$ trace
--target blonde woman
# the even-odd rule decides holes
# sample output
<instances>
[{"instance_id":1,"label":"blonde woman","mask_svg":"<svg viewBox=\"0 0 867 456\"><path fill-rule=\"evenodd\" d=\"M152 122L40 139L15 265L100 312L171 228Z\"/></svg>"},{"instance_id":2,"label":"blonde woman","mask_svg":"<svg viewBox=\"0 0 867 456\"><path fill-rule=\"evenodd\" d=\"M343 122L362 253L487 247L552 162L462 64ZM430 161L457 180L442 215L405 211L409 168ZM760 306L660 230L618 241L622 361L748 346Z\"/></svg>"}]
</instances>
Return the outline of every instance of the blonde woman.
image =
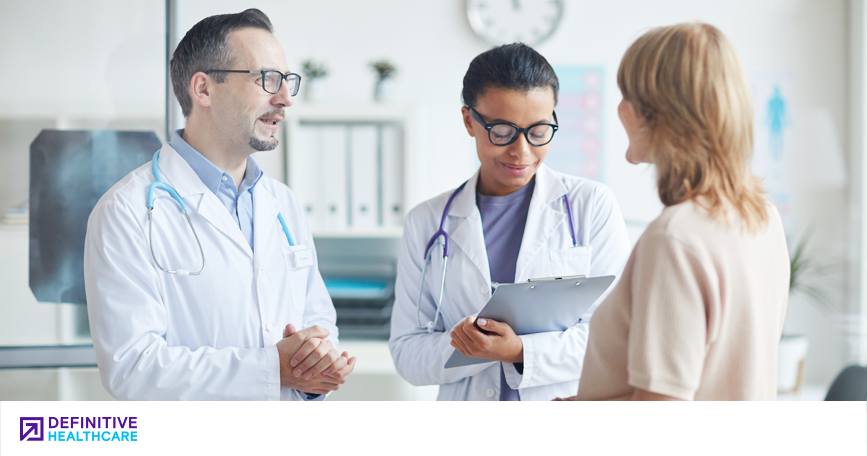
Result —
<instances>
[{"instance_id":1,"label":"blonde woman","mask_svg":"<svg viewBox=\"0 0 867 456\"><path fill-rule=\"evenodd\" d=\"M778 211L765 199L758 179L749 170L753 139L752 100L741 64L731 44L718 29L706 24L683 24L653 29L629 46L618 71L618 84L624 98L617 110L630 142L625 158L631 163L650 163L656 166L658 193L666 208L638 240L617 286L594 314L577 397L581 400L629 399L634 400L773 400L776 395L777 349L787 305L789 274L787 247Z\"/></svg>"}]
</instances>

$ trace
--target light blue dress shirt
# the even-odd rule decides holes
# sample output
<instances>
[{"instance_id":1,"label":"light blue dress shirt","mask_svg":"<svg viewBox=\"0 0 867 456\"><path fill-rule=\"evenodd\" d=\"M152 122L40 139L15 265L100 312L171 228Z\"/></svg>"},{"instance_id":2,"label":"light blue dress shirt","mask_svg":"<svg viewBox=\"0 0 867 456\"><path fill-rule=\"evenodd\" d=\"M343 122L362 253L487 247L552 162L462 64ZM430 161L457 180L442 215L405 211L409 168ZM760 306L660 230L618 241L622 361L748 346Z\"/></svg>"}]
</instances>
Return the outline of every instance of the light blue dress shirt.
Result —
<instances>
[{"instance_id":1,"label":"light blue dress shirt","mask_svg":"<svg viewBox=\"0 0 867 456\"><path fill-rule=\"evenodd\" d=\"M219 168L192 147L182 137L185 129L176 130L170 143L171 147L184 159L207 187L215 194L237 223L252 250L254 249L253 228L253 203L252 192L264 173L256 161L252 156L248 158L246 171L239 190L235 184L234 179L227 173ZM306 400L323 400L326 396L315 394L306 393Z\"/></svg>"},{"instance_id":2,"label":"light blue dress shirt","mask_svg":"<svg viewBox=\"0 0 867 456\"><path fill-rule=\"evenodd\" d=\"M232 216L239 227L252 250L254 249L253 228L253 190L263 175L261 168L252 156L248 158L246 171L239 190L232 176L219 168L188 144L183 138L184 129L176 130L170 143L171 147L186 161L203 182L217 197Z\"/></svg>"}]
</instances>

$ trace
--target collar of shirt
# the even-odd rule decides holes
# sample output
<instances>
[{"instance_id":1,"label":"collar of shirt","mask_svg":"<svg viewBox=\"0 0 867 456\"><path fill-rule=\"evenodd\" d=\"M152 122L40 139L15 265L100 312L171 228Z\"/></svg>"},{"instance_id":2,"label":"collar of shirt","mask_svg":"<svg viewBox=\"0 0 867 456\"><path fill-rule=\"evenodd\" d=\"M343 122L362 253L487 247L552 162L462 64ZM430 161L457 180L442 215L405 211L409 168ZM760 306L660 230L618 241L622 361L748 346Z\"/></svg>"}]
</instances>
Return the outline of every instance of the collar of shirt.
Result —
<instances>
[{"instance_id":1,"label":"collar of shirt","mask_svg":"<svg viewBox=\"0 0 867 456\"><path fill-rule=\"evenodd\" d=\"M508 206L525 201L529 201L532 196L533 191L535 187L535 177L529 183L520 189L514 192L504 196L486 196L476 191L476 198L477 206Z\"/></svg>"},{"instance_id":2,"label":"collar of shirt","mask_svg":"<svg viewBox=\"0 0 867 456\"><path fill-rule=\"evenodd\" d=\"M227 173L216 166L186 142L183 138L184 128L175 131L170 144L173 149L186 161L202 181L215 195L219 195L220 188L224 181L234 183L232 177ZM246 171L240 187L240 191L252 191L263 175L263 171L254 158L250 156L247 161ZM237 194L237 188L231 184L233 192Z\"/></svg>"}]
</instances>

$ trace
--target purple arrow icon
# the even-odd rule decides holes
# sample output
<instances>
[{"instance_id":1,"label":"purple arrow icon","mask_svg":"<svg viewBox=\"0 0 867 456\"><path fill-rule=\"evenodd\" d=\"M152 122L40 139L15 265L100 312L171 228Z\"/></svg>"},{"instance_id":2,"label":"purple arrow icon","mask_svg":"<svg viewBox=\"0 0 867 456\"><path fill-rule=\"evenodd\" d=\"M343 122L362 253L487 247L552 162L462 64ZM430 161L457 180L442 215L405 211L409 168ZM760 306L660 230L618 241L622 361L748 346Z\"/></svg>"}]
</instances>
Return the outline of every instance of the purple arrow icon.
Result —
<instances>
[{"instance_id":1,"label":"purple arrow icon","mask_svg":"<svg viewBox=\"0 0 867 456\"><path fill-rule=\"evenodd\" d=\"M20 441L28 440L29 441L44 441L43 431L44 421L43 417L20 417Z\"/></svg>"}]
</instances>

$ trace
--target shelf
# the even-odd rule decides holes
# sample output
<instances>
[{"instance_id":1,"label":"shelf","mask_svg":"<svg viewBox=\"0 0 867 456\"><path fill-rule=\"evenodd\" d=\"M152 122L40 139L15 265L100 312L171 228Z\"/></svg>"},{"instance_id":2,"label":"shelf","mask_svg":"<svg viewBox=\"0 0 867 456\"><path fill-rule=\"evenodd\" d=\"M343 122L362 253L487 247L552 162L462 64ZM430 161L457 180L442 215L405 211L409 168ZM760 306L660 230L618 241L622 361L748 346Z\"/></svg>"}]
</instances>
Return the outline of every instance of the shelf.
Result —
<instances>
[{"instance_id":1,"label":"shelf","mask_svg":"<svg viewBox=\"0 0 867 456\"><path fill-rule=\"evenodd\" d=\"M330 296L334 299L380 300L389 298L394 291L388 280L374 279L344 279L325 279L324 281Z\"/></svg>"},{"instance_id":2,"label":"shelf","mask_svg":"<svg viewBox=\"0 0 867 456\"><path fill-rule=\"evenodd\" d=\"M0 223L0 231L21 232L25 232L25 233L29 232L29 224L14 224Z\"/></svg>"},{"instance_id":3,"label":"shelf","mask_svg":"<svg viewBox=\"0 0 867 456\"><path fill-rule=\"evenodd\" d=\"M363 230L359 229L356 230L352 229L328 231L329 230L317 230L312 232L313 238L401 238L403 234L403 227L383 227L371 230L367 229Z\"/></svg>"},{"instance_id":4,"label":"shelf","mask_svg":"<svg viewBox=\"0 0 867 456\"><path fill-rule=\"evenodd\" d=\"M299 103L286 110L286 119L304 122L309 121L335 121L348 122L385 121L403 122L415 115L415 107L404 105L357 103L326 103Z\"/></svg>"}]
</instances>

